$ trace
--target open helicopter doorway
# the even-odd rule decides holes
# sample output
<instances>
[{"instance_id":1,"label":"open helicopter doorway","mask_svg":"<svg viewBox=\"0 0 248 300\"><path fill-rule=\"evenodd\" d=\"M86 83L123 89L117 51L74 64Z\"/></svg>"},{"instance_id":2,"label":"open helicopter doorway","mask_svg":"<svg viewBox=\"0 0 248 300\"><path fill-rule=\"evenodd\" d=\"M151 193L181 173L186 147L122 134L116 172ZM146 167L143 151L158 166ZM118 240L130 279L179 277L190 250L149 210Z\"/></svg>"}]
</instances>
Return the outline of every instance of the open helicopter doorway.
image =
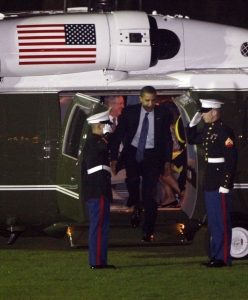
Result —
<instances>
[{"instance_id":1,"label":"open helicopter doorway","mask_svg":"<svg viewBox=\"0 0 248 300\"><path fill-rule=\"evenodd\" d=\"M172 117L171 129L173 141L172 174L170 177L166 178L159 177L155 198L158 204L158 210L166 214L166 219L174 218L177 214L181 215L182 212L186 214L188 218L192 218L195 210L198 191L197 187L198 185L198 159L195 147L187 144L187 141L185 133L185 128L189 122L191 116L198 109L193 99L189 98L186 94L180 95L161 95L163 94L157 96L157 101L156 105L160 105L165 107L171 111ZM128 197L128 192L125 183L125 174L124 170L121 170L119 175L117 174L116 178L112 177L113 191L113 201L111 204L111 211L130 211L133 209L127 207L126 204ZM134 95L126 97L126 105L131 105L139 103L138 96Z\"/></svg>"}]
</instances>

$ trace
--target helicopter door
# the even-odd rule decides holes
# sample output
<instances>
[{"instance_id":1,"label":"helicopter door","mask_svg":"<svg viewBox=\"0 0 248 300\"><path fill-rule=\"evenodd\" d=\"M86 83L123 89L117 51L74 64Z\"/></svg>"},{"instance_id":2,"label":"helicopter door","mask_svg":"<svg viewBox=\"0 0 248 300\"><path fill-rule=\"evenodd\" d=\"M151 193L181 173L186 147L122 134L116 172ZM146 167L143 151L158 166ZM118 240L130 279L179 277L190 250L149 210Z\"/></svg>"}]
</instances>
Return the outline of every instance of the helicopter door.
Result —
<instances>
[{"instance_id":1,"label":"helicopter door","mask_svg":"<svg viewBox=\"0 0 248 300\"><path fill-rule=\"evenodd\" d=\"M198 168L204 164L204 152L202 146L190 145L187 142L187 137L186 139L187 161L187 170L186 189L183 203L181 209L187 214L189 218L193 218L202 219L205 215L205 207L203 199L203 194L201 186L203 173L202 168ZM199 109L195 100L191 98L186 93L180 96L173 99L178 108L182 119L184 129L188 124L194 115L197 111ZM202 120L198 126L203 126Z\"/></svg>"},{"instance_id":2,"label":"helicopter door","mask_svg":"<svg viewBox=\"0 0 248 300\"><path fill-rule=\"evenodd\" d=\"M82 151L87 137L91 132L91 128L86 121L86 120L90 115L102 112L107 110L106 106L101 105L98 99L93 98L83 94L77 93L70 106L66 115L62 130L61 143L60 142L57 170L57 193L58 205L60 213L61 214L77 222L83 222L85 219L86 208L83 204L81 197L81 173Z\"/></svg>"}]
</instances>

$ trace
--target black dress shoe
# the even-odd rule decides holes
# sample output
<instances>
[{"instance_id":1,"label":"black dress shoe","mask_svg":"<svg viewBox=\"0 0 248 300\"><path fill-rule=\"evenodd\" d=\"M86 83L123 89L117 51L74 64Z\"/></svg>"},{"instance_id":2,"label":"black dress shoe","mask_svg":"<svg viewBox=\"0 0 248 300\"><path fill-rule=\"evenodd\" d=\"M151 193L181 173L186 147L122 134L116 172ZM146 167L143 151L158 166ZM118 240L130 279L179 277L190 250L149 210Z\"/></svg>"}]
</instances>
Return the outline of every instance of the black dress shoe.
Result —
<instances>
[{"instance_id":1,"label":"black dress shoe","mask_svg":"<svg viewBox=\"0 0 248 300\"><path fill-rule=\"evenodd\" d=\"M140 222L140 219L141 209L139 208L134 208L133 212L132 213L131 220L131 224L133 228L139 227L138 226Z\"/></svg>"},{"instance_id":2,"label":"black dress shoe","mask_svg":"<svg viewBox=\"0 0 248 300\"><path fill-rule=\"evenodd\" d=\"M145 235L143 236L141 241L143 242L147 242L150 243L154 242L154 235Z\"/></svg>"},{"instance_id":3,"label":"black dress shoe","mask_svg":"<svg viewBox=\"0 0 248 300\"><path fill-rule=\"evenodd\" d=\"M213 268L227 267L228 265L221 260L215 260L211 262L207 265L206 266L206 267Z\"/></svg>"},{"instance_id":4,"label":"black dress shoe","mask_svg":"<svg viewBox=\"0 0 248 300\"><path fill-rule=\"evenodd\" d=\"M91 269L115 269L117 268L113 265L93 265L95 266L90 266Z\"/></svg>"},{"instance_id":5,"label":"black dress shoe","mask_svg":"<svg viewBox=\"0 0 248 300\"><path fill-rule=\"evenodd\" d=\"M211 261L205 262L200 263L200 265L207 266L213 262L215 260L213 259L209 260Z\"/></svg>"}]
</instances>

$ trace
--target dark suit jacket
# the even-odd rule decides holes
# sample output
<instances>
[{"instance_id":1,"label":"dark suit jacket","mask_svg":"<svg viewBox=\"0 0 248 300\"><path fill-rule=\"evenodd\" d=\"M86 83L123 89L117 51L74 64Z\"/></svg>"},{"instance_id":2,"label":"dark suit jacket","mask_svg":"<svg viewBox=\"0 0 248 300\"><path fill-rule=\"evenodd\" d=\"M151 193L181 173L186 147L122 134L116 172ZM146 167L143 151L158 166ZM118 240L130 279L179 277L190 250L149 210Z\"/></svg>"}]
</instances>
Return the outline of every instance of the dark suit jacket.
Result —
<instances>
[{"instance_id":1,"label":"dark suit jacket","mask_svg":"<svg viewBox=\"0 0 248 300\"><path fill-rule=\"evenodd\" d=\"M137 130L139 123L140 116L141 110L141 103L136 105L131 105L124 108L120 117L119 118L118 124L114 133L111 140L111 161L118 160L119 148L121 142L123 142L124 148L123 146L122 157L124 157L126 152L131 144ZM172 158L172 140L170 128L171 118L172 117L170 111L163 107L155 106L154 109L154 149L156 150L156 154L160 160L161 164L163 164L166 162L171 162Z\"/></svg>"}]
</instances>

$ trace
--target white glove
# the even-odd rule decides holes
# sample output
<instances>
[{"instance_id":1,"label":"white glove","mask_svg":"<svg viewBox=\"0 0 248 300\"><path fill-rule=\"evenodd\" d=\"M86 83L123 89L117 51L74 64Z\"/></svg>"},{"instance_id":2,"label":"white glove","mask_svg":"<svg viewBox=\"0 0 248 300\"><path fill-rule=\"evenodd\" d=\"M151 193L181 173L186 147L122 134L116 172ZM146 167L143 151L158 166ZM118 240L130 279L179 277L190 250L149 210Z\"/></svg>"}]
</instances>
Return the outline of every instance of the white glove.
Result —
<instances>
[{"instance_id":1,"label":"white glove","mask_svg":"<svg viewBox=\"0 0 248 300\"><path fill-rule=\"evenodd\" d=\"M200 122L202 117L200 112L196 112L196 113L193 117L190 123L189 122L189 127L192 127L196 125Z\"/></svg>"},{"instance_id":2,"label":"white glove","mask_svg":"<svg viewBox=\"0 0 248 300\"><path fill-rule=\"evenodd\" d=\"M229 193L229 189L222 187L219 188L219 193Z\"/></svg>"},{"instance_id":3,"label":"white glove","mask_svg":"<svg viewBox=\"0 0 248 300\"><path fill-rule=\"evenodd\" d=\"M103 129L103 134L110 133L112 133L112 129L110 125L109 124L105 124L104 128Z\"/></svg>"}]
</instances>

